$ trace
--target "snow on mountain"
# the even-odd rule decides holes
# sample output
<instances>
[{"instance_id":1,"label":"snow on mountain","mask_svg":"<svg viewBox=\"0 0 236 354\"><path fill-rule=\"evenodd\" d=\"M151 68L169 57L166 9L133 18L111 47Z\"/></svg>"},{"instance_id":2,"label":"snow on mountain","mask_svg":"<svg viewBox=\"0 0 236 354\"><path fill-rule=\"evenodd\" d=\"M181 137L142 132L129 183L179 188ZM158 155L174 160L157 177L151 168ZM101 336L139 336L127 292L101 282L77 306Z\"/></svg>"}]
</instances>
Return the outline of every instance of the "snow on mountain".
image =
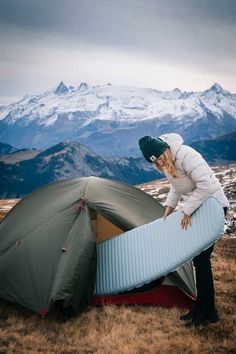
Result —
<instances>
[{"instance_id":1,"label":"snow on mountain","mask_svg":"<svg viewBox=\"0 0 236 354\"><path fill-rule=\"evenodd\" d=\"M8 106L0 106L0 141L20 147L28 147L45 148L66 139L76 140L95 149L100 153L106 155L121 155L137 154L137 138L144 134L158 135L164 132L176 131L182 134L187 142L201 138L211 138L234 131L236 127L236 97L217 84L202 92L183 92L177 88L172 91L161 91L150 88L126 87L114 86L110 84L91 86L86 83L82 83L76 88L61 82L57 87L38 95L25 96L22 100Z\"/></svg>"},{"instance_id":2,"label":"snow on mountain","mask_svg":"<svg viewBox=\"0 0 236 354\"><path fill-rule=\"evenodd\" d=\"M79 111L84 112L90 111L102 113L101 119L108 119L114 117L120 120L129 120L136 121L139 119L149 119L157 116L160 118L170 114L174 119L185 114L189 114L193 116L205 114L205 107L214 112L222 114L223 110L228 113L236 117L236 101L234 95L227 91L223 90L219 84L215 84L209 89L203 92L182 93L177 87L172 91L159 91L148 88L124 87L115 87L110 84L90 87L85 83L81 83L78 88L68 87L61 81L56 90L47 91L40 95L31 96L27 96L17 103L1 107L1 119L8 119L6 112L10 113L12 121L26 117L31 120L35 119L40 120L40 123L47 125L47 121L51 116L55 114L75 112Z\"/></svg>"}]
</instances>

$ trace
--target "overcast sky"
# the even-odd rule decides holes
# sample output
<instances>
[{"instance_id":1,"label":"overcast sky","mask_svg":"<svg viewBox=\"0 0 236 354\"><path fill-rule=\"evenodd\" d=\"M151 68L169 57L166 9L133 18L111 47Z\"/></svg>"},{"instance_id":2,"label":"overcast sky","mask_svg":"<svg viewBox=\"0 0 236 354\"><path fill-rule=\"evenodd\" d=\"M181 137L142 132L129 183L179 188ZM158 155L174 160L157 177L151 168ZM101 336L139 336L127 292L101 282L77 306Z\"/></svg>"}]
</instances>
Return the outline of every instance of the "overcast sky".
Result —
<instances>
[{"instance_id":1,"label":"overcast sky","mask_svg":"<svg viewBox=\"0 0 236 354\"><path fill-rule=\"evenodd\" d=\"M216 81L227 90L236 93L236 0L38 0L0 0L0 104L9 103L28 94L41 92L56 86L62 79L66 84L77 86L83 81L93 85L109 83L116 85L150 87L163 90L170 90L177 87L183 90L201 91L209 87Z\"/></svg>"}]
</instances>

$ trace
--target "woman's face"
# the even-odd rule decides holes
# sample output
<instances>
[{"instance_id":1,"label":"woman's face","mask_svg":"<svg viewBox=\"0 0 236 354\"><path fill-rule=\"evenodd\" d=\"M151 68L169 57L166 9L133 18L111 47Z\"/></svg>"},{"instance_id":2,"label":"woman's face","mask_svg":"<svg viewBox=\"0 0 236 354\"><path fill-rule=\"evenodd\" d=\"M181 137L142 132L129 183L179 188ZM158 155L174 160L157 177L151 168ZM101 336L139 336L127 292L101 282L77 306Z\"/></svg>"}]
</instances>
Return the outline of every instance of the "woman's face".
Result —
<instances>
[{"instance_id":1,"label":"woman's face","mask_svg":"<svg viewBox=\"0 0 236 354\"><path fill-rule=\"evenodd\" d=\"M157 169L162 170L163 170L164 165L165 167L166 158L165 160L165 155L163 154L157 159L156 159L154 163L155 167L157 167Z\"/></svg>"}]
</instances>

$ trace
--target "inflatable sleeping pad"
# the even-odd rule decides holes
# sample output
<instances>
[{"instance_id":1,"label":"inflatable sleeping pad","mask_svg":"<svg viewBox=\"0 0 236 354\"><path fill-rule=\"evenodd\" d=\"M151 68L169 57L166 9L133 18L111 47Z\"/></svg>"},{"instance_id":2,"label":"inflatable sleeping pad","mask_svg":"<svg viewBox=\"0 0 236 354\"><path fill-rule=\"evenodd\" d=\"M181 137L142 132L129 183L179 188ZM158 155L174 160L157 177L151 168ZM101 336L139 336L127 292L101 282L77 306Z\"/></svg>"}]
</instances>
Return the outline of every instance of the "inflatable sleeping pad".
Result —
<instances>
[{"instance_id":1,"label":"inflatable sleeping pad","mask_svg":"<svg viewBox=\"0 0 236 354\"><path fill-rule=\"evenodd\" d=\"M115 294L137 287L154 280L173 271L213 244L216 240L220 238L224 228L224 214L223 209L216 199L209 197L191 217L191 225L185 230L182 229L180 224L183 214L180 210L169 215L165 220L162 218L136 228L97 245L97 273L95 293L98 295Z\"/></svg>"}]
</instances>

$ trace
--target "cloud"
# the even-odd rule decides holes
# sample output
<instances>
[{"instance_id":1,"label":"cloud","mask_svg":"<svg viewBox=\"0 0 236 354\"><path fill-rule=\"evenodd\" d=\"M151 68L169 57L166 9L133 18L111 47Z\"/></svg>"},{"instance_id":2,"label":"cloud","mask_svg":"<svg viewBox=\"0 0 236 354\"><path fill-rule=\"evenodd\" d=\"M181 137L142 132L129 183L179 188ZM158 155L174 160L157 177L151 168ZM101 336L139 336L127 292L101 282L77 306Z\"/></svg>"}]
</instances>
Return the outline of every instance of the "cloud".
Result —
<instances>
[{"instance_id":1,"label":"cloud","mask_svg":"<svg viewBox=\"0 0 236 354\"><path fill-rule=\"evenodd\" d=\"M236 54L235 38L236 34L236 2L232 0L180 0L176 1L168 0L129 0L112 1L108 0L71 0L67 2L60 0L41 1L33 0L8 0L0 2L0 24L1 36L0 40L1 52L0 63L2 70L0 76L1 83L0 94L8 96L44 89L62 79L73 84L80 81L90 81L94 84L108 82L127 85L152 86L159 88L183 87L185 89L203 89L206 84L218 81L227 88L236 91L234 79L236 72L235 64Z\"/></svg>"}]
</instances>

